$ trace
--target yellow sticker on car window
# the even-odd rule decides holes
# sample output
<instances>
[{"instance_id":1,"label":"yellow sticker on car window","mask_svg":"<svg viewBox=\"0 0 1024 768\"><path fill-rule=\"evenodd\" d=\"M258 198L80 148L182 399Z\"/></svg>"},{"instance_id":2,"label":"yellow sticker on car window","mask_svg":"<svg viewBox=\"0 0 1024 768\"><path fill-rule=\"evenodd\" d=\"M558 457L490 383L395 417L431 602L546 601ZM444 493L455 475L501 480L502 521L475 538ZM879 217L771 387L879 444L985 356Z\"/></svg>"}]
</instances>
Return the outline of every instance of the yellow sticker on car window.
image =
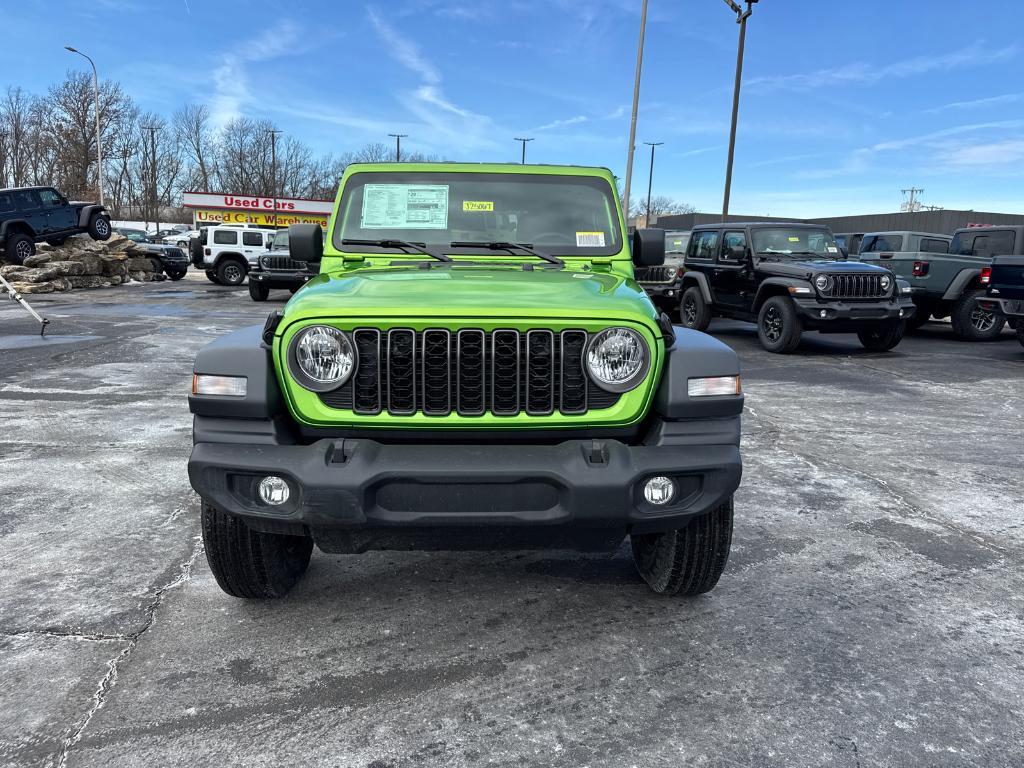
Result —
<instances>
[{"instance_id":1,"label":"yellow sticker on car window","mask_svg":"<svg viewBox=\"0 0 1024 768\"><path fill-rule=\"evenodd\" d=\"M494 212L494 205L493 201L467 201L469 200L463 202L463 212Z\"/></svg>"},{"instance_id":2,"label":"yellow sticker on car window","mask_svg":"<svg viewBox=\"0 0 1024 768\"><path fill-rule=\"evenodd\" d=\"M800 242L800 238L796 236L790 236L787 241L796 243Z\"/></svg>"},{"instance_id":3,"label":"yellow sticker on car window","mask_svg":"<svg viewBox=\"0 0 1024 768\"><path fill-rule=\"evenodd\" d=\"M605 247L605 240L604 231L599 232L576 232L576 247Z\"/></svg>"}]
</instances>

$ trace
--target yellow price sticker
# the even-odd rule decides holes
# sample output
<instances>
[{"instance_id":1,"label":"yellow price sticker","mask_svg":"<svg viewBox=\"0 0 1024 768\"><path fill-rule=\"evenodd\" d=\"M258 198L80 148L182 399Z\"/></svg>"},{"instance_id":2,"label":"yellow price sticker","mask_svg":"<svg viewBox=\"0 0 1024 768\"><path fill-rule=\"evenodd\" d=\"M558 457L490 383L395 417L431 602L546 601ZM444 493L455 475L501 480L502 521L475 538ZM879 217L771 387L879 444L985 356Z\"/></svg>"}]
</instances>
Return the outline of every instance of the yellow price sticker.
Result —
<instances>
[{"instance_id":1,"label":"yellow price sticker","mask_svg":"<svg viewBox=\"0 0 1024 768\"><path fill-rule=\"evenodd\" d=\"M796 236L791 236L787 238L789 242L797 243L800 242L800 238Z\"/></svg>"},{"instance_id":2,"label":"yellow price sticker","mask_svg":"<svg viewBox=\"0 0 1024 768\"><path fill-rule=\"evenodd\" d=\"M494 208L494 203L491 201L463 201L463 212L493 212Z\"/></svg>"}]
</instances>

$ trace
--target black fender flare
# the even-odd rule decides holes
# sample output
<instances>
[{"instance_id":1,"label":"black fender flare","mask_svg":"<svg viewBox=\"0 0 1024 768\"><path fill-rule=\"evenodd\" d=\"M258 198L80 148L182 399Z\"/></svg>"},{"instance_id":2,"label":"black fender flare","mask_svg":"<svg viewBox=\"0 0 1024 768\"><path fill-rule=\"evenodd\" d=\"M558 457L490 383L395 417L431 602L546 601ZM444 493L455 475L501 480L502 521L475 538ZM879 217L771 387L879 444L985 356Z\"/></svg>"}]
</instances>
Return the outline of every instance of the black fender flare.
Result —
<instances>
[{"instance_id":1,"label":"black fender flare","mask_svg":"<svg viewBox=\"0 0 1024 768\"><path fill-rule=\"evenodd\" d=\"M90 220L95 213L106 213L105 206L98 204L91 204L89 205L83 206L79 213L79 226L83 228L87 227Z\"/></svg>"},{"instance_id":2,"label":"black fender flare","mask_svg":"<svg viewBox=\"0 0 1024 768\"><path fill-rule=\"evenodd\" d=\"M247 274L251 266L250 265L246 257L242 253L227 251L215 255L213 264L211 268L214 270L218 269L221 263L225 260L236 260L243 264Z\"/></svg>"},{"instance_id":3,"label":"black fender flare","mask_svg":"<svg viewBox=\"0 0 1024 768\"><path fill-rule=\"evenodd\" d=\"M697 271L685 271L682 277L682 285L684 292L692 283L696 283L701 292L703 299L709 305L714 304L714 298L707 276L701 272Z\"/></svg>"},{"instance_id":4,"label":"black fender flare","mask_svg":"<svg viewBox=\"0 0 1024 768\"><path fill-rule=\"evenodd\" d=\"M38 236L26 220L20 219L11 219L0 224L0 240L5 240L10 230L17 230L24 229L24 233L33 238Z\"/></svg>"},{"instance_id":5,"label":"black fender flare","mask_svg":"<svg viewBox=\"0 0 1024 768\"><path fill-rule=\"evenodd\" d=\"M284 402L274 369L271 349L262 341L263 327L257 325L243 328L219 338L203 347L196 356L193 372L199 374L245 377L247 381L245 397L189 395L189 408L194 415L234 419L268 419L284 412Z\"/></svg>"},{"instance_id":6,"label":"black fender flare","mask_svg":"<svg viewBox=\"0 0 1024 768\"><path fill-rule=\"evenodd\" d=\"M752 312L757 313L764 302L773 295L791 295L789 288L805 288L810 291L804 296L811 297L816 295L813 287L809 282L796 278L773 277L763 280L758 287L752 306Z\"/></svg>"},{"instance_id":7,"label":"black fender flare","mask_svg":"<svg viewBox=\"0 0 1024 768\"><path fill-rule=\"evenodd\" d=\"M960 297L969 284L976 280L981 275L981 268L970 268L961 270L954 278L942 297L943 300L955 301Z\"/></svg>"},{"instance_id":8,"label":"black fender flare","mask_svg":"<svg viewBox=\"0 0 1024 768\"><path fill-rule=\"evenodd\" d=\"M655 395L654 410L667 420L737 417L742 413L744 405L744 395L735 395L700 397L689 397L689 378L728 376L740 376L739 358L729 346L709 335L695 330L674 326L674 342L666 345L666 358L660 383Z\"/></svg>"}]
</instances>

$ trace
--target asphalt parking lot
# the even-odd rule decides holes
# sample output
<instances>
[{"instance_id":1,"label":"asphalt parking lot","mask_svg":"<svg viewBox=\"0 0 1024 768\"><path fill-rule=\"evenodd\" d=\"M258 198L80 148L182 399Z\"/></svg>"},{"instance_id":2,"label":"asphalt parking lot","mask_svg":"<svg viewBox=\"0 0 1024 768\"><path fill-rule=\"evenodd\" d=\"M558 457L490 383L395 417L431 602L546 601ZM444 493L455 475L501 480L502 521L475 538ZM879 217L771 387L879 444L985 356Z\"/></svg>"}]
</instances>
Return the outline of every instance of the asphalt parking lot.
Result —
<instances>
[{"instance_id":1,"label":"asphalt parking lot","mask_svg":"<svg viewBox=\"0 0 1024 768\"><path fill-rule=\"evenodd\" d=\"M852 336L807 336L795 356L763 353L751 326L717 320L710 330L740 353L748 402L733 554L717 590L698 599L665 599L648 592L623 549L611 558L568 553L315 555L307 576L285 601L246 604L221 593L202 558L197 499L185 476L191 425L186 399L193 356L202 344L234 328L260 322L278 303L254 304L245 290L220 289L191 274L186 280L39 298L35 305L53 320L45 343L13 302L0 303L0 763L8 765L128 766L233 764L365 766L630 766L703 765L802 766L1007 766L1024 764L1024 351L1008 330L1001 341L976 345L953 340L948 324L932 323L888 354L866 353Z\"/></svg>"}]
</instances>

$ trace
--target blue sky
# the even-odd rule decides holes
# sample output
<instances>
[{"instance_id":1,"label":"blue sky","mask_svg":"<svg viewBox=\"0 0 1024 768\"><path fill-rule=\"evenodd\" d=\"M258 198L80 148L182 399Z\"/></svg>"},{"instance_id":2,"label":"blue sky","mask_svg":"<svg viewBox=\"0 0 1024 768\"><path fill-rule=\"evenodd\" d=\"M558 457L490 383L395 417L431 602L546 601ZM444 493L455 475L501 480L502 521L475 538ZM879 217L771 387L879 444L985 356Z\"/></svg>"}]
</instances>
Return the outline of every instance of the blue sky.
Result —
<instances>
[{"instance_id":1,"label":"blue sky","mask_svg":"<svg viewBox=\"0 0 1024 768\"><path fill-rule=\"evenodd\" d=\"M380 0L376 2L168 0L4 0L0 88L15 84L39 92L84 61L62 50L69 43L94 56L103 77L117 78L143 109L169 114L184 101L208 102L219 121L238 115L269 118L319 151L345 152L395 132L410 134L402 146L455 160L508 161L520 157L514 136L533 136L527 157L534 162L604 165L623 176L640 0ZM1024 212L1024 36L1024 5L1008 2L873 0L760 0L750 22L732 204L733 212L807 217L897 210L902 187L924 187L923 202L954 208ZM737 30L734 17L721 0L651 0L637 141L665 141L658 151L653 189L706 210L720 209ZM641 143L634 168L635 193L646 189L649 156Z\"/></svg>"}]
</instances>

